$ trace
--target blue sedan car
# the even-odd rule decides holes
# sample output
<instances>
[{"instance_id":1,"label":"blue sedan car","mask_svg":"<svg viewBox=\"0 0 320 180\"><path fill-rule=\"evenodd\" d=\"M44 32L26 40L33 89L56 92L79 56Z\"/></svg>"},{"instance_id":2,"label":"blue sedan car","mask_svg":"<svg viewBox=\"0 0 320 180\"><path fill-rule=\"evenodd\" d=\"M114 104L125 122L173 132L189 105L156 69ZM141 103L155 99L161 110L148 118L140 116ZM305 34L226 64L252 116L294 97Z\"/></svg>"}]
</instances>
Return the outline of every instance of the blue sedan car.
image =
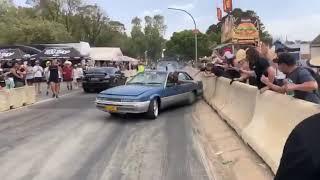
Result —
<instances>
[{"instance_id":1,"label":"blue sedan car","mask_svg":"<svg viewBox=\"0 0 320 180\"><path fill-rule=\"evenodd\" d=\"M197 97L203 94L202 82L195 81L188 73L181 71L172 72L158 71L146 71L146 72L138 74L125 85L109 89L102 92L96 97L96 105L98 109L112 114L110 115L132 113L145 113L151 119L156 119L159 114L159 110L174 105L185 103L191 104L196 101Z\"/></svg>"}]
</instances>

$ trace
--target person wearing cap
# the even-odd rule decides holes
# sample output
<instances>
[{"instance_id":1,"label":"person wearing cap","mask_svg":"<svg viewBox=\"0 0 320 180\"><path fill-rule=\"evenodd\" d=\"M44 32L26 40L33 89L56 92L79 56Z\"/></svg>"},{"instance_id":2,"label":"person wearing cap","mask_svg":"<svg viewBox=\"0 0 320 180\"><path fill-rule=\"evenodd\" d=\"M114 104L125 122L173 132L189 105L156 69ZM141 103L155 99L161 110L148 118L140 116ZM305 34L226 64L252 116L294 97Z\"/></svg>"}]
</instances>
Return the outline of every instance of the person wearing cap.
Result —
<instances>
[{"instance_id":1,"label":"person wearing cap","mask_svg":"<svg viewBox=\"0 0 320 180\"><path fill-rule=\"evenodd\" d=\"M41 94L41 90L40 92L41 87L41 83L43 78L43 74L44 70L43 69L40 65L40 63L41 62L37 61L36 60L35 65L33 68L34 76L34 82L36 90L37 93L40 94Z\"/></svg>"},{"instance_id":2,"label":"person wearing cap","mask_svg":"<svg viewBox=\"0 0 320 180\"><path fill-rule=\"evenodd\" d=\"M64 82L68 83L67 84L67 88L68 90L72 90L73 88L72 82L73 80L73 72L72 63L70 61L66 61L64 64L64 67L62 68L63 74L63 78Z\"/></svg>"}]
</instances>

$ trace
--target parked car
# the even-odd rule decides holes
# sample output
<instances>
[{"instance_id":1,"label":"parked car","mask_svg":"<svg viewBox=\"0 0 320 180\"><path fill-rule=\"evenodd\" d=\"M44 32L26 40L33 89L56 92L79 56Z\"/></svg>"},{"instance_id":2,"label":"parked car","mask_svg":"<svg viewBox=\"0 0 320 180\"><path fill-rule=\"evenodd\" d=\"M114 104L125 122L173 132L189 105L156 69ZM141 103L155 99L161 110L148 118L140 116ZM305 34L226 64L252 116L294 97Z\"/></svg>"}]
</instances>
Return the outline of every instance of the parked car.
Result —
<instances>
[{"instance_id":1,"label":"parked car","mask_svg":"<svg viewBox=\"0 0 320 180\"><path fill-rule=\"evenodd\" d=\"M139 73L129 81L126 85L113 88L104 91L99 94L96 99L96 105L98 109L109 113L112 115L116 114L135 113L146 113L147 117L153 119L158 118L159 110L182 103L191 104L195 102L198 96L202 95L203 91L202 82L195 81L188 73L181 71L172 72L160 71L146 71L143 73Z\"/></svg>"},{"instance_id":2,"label":"parked car","mask_svg":"<svg viewBox=\"0 0 320 180\"><path fill-rule=\"evenodd\" d=\"M85 92L96 91L102 91L112 87L114 87L125 84L127 78L125 76L119 69L112 67L97 67L95 68L91 68L85 72L82 84L83 88Z\"/></svg>"}]
</instances>

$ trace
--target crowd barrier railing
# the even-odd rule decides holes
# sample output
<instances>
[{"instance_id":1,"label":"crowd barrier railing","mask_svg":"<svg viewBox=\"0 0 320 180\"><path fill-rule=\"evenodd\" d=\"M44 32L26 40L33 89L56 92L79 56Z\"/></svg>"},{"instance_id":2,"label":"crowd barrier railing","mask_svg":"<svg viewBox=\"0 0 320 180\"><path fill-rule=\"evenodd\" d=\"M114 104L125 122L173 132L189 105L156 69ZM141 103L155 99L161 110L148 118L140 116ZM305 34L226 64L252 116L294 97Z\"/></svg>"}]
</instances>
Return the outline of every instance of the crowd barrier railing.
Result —
<instances>
[{"instance_id":1,"label":"crowd barrier railing","mask_svg":"<svg viewBox=\"0 0 320 180\"><path fill-rule=\"evenodd\" d=\"M206 100L231 127L233 127L242 138L270 167L274 173L276 173L282 154L285 143L289 135L296 126L305 119L317 113L320 113L320 106L315 104L300 100L295 99L289 96L270 91L267 91L261 94L256 87L237 82L230 85L230 80L221 77L216 79L216 81L211 81L211 78L202 77L204 86L204 97Z\"/></svg>"},{"instance_id":2,"label":"crowd barrier railing","mask_svg":"<svg viewBox=\"0 0 320 180\"><path fill-rule=\"evenodd\" d=\"M35 88L32 86L27 86L23 87L17 88L7 90L9 89L0 90L0 112L10 110L8 109L13 109L21 107L27 105L34 104L36 101L36 97Z\"/></svg>"}]
</instances>

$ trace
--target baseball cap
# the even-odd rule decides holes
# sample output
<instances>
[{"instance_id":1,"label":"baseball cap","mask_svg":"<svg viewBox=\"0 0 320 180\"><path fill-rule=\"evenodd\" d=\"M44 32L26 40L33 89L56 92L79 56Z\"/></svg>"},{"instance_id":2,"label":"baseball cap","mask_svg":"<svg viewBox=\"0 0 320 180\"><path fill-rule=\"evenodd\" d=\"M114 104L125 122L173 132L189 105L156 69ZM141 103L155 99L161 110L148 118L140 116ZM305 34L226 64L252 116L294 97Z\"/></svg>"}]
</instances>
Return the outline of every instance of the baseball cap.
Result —
<instances>
[{"instance_id":1,"label":"baseball cap","mask_svg":"<svg viewBox=\"0 0 320 180\"><path fill-rule=\"evenodd\" d=\"M235 58L234 53L233 55L230 51L226 51L224 55L224 58L228 59L232 59Z\"/></svg>"}]
</instances>

